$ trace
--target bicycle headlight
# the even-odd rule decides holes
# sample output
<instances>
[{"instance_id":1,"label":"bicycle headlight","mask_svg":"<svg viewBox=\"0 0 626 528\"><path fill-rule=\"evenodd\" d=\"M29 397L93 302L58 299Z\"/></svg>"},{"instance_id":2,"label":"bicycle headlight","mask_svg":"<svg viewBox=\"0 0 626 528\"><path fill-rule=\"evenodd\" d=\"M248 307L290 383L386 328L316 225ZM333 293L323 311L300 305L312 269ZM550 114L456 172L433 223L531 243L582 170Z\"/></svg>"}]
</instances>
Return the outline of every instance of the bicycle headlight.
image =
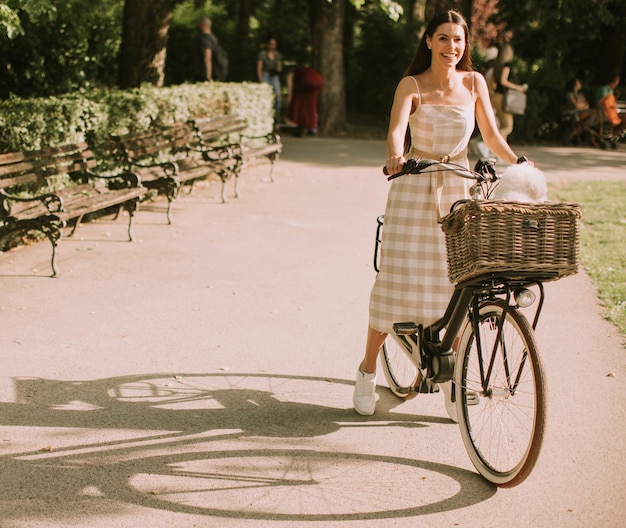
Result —
<instances>
[{"instance_id":1,"label":"bicycle headlight","mask_svg":"<svg viewBox=\"0 0 626 528\"><path fill-rule=\"evenodd\" d=\"M514 297L516 302L519 307L524 308L532 305L536 301L536 296L534 292L526 288L518 288L514 293Z\"/></svg>"}]
</instances>

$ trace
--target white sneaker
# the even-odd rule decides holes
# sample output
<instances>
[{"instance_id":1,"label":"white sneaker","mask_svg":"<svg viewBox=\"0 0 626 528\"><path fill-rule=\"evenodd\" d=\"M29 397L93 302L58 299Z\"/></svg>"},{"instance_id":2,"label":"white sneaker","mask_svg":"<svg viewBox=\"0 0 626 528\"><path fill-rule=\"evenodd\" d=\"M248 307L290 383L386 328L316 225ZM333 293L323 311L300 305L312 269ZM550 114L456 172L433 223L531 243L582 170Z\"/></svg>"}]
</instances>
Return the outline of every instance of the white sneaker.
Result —
<instances>
[{"instance_id":1,"label":"white sneaker","mask_svg":"<svg viewBox=\"0 0 626 528\"><path fill-rule=\"evenodd\" d=\"M376 395L375 391L376 387L376 373L363 373L360 369L357 371L355 387L353 398L353 402L356 412L361 415L369 416L374 414L375 410Z\"/></svg>"}]
</instances>

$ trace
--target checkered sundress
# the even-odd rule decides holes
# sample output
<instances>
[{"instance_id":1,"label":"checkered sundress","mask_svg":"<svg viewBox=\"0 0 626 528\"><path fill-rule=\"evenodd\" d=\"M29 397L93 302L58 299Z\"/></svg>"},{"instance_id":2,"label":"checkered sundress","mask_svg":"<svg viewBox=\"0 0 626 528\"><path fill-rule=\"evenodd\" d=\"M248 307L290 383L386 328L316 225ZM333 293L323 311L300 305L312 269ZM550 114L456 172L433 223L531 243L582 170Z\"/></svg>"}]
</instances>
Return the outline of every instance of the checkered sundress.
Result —
<instances>
[{"instance_id":1,"label":"checkered sundress","mask_svg":"<svg viewBox=\"0 0 626 528\"><path fill-rule=\"evenodd\" d=\"M374 330L391 333L393 323L410 321L427 325L439 319L444 313L453 290L448 278L444 235L438 222L439 218L447 213L454 202L468 196L469 181L446 171L421 175L407 175L393 180L389 191L383 226L380 269L370 296L369 323ZM418 99L418 106L409 119L412 145L409 157L439 159L449 156L450 161L468 166L467 146L475 125L474 104L460 105L436 105L424 104ZM419 86L415 83L419 97Z\"/></svg>"}]
</instances>

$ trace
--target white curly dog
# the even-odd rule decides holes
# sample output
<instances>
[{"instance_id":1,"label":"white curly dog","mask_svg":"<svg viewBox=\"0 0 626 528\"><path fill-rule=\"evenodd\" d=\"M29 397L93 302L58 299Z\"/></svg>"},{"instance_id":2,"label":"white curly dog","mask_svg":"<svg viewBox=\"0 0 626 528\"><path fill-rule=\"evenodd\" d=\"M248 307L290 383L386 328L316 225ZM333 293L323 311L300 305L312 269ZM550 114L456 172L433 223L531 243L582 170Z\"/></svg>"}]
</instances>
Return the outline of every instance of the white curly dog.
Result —
<instances>
[{"instance_id":1,"label":"white curly dog","mask_svg":"<svg viewBox=\"0 0 626 528\"><path fill-rule=\"evenodd\" d=\"M545 176L542 171L526 163L508 166L502 174L502 177L490 198L494 200L500 200L526 202L543 202L547 201L547 185Z\"/></svg>"}]
</instances>

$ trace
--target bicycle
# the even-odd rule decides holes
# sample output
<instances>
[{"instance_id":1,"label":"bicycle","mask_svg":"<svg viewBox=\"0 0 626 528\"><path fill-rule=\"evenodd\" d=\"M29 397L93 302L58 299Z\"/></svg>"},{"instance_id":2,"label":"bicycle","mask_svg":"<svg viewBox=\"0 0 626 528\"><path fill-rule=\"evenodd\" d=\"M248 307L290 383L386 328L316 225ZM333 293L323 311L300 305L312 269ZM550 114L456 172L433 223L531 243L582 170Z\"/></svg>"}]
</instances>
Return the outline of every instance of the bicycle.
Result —
<instances>
[{"instance_id":1,"label":"bicycle","mask_svg":"<svg viewBox=\"0 0 626 528\"><path fill-rule=\"evenodd\" d=\"M500 487L515 487L528 477L536 463L544 436L546 420L546 380L534 333L544 301L544 283L577 272L578 260L578 223L581 208L576 204L525 204L487 200L499 179L493 160L480 160L472 170L453 163L423 159L407 161L401 172L389 176L389 180L409 174L417 175L436 170L448 170L460 176L476 180L470 191L471 199L456 202L441 223L445 233L450 277L455 287L446 310L439 320L425 327L415 322L396 322L382 347L381 362L391 392L401 398L409 398L421 393L437 393L439 384L446 394L446 409L451 419L458 422L465 447L474 466L485 479ZM489 237L501 231L514 233L510 237L530 238L521 242L522 249L537 243L538 231L549 239L555 224L566 233L558 233L562 247L556 249L553 255L540 254L529 257L517 247L496 250L494 260L505 256L505 262L482 262L472 268L472 249L462 248L460 259L455 253L460 248L453 246L484 236L483 245L493 245ZM379 257L384 223L382 215L378 220L373 268L379 272ZM519 228L484 225L484 216L505 216L504 222L517 222ZM508 213L483 214L480 208L518 209L510 220ZM531 324L521 310L536 304ZM455 242L455 221L465 230Z\"/></svg>"}]
</instances>

